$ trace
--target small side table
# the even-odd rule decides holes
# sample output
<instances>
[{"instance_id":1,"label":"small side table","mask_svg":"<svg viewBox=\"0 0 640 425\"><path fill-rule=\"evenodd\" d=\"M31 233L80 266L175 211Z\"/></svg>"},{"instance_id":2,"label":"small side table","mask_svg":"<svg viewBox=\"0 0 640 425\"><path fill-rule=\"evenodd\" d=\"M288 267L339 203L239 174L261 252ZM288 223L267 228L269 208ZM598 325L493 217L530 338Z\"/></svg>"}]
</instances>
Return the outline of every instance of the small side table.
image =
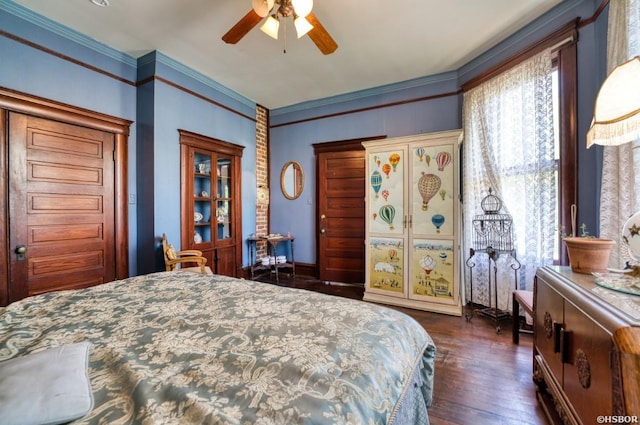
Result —
<instances>
[{"instance_id":1,"label":"small side table","mask_svg":"<svg viewBox=\"0 0 640 425\"><path fill-rule=\"evenodd\" d=\"M253 280L255 275L255 271L262 270L271 270L275 273L276 283L279 283L279 269L290 268L292 277L295 277L294 236L260 236L248 239L250 253L251 267L251 279ZM287 242L290 244L291 252L291 259L287 258L286 262L267 265L263 265L257 262L256 255L256 246L258 241L267 241L267 251L271 257L277 257L277 249L279 244L283 242Z\"/></svg>"}]
</instances>

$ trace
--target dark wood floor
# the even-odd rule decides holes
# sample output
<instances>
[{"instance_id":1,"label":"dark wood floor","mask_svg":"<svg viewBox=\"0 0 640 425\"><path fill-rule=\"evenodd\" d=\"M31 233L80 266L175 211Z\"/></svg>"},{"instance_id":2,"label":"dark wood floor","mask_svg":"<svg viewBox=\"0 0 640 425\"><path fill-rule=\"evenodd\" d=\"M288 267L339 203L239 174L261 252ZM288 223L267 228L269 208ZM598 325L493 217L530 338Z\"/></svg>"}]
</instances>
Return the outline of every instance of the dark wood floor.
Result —
<instances>
[{"instance_id":1,"label":"dark wood floor","mask_svg":"<svg viewBox=\"0 0 640 425\"><path fill-rule=\"evenodd\" d=\"M495 323L492 319L476 314L468 321L464 317L458 317L401 308L397 308L418 320L428 332L436 344L437 350L433 404L429 410L431 425L487 425L546 424L543 412L536 399L532 377L532 334L520 334L520 345L513 345L511 338L511 327L509 319L500 323L501 332L497 334ZM280 285L296 287L362 300L363 288L358 286L328 284L305 278L293 280L281 276Z\"/></svg>"}]
</instances>

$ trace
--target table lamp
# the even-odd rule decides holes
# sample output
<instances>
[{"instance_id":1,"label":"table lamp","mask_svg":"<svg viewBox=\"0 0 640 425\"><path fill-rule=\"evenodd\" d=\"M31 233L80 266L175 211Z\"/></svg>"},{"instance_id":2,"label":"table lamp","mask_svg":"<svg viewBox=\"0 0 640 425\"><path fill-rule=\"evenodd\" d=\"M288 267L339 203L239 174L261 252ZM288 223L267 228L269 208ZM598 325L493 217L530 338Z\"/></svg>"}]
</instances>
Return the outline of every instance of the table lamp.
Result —
<instances>
[{"instance_id":1,"label":"table lamp","mask_svg":"<svg viewBox=\"0 0 640 425\"><path fill-rule=\"evenodd\" d=\"M598 93L595 104L593 121L587 135L587 149L594 144L610 146L616 146L640 139L640 56L637 56L616 67L605 80ZM627 274L634 277L640 277L640 224L640 211L628 219L622 229L622 240L628 252L628 258L636 264L628 264L632 270Z\"/></svg>"}]
</instances>

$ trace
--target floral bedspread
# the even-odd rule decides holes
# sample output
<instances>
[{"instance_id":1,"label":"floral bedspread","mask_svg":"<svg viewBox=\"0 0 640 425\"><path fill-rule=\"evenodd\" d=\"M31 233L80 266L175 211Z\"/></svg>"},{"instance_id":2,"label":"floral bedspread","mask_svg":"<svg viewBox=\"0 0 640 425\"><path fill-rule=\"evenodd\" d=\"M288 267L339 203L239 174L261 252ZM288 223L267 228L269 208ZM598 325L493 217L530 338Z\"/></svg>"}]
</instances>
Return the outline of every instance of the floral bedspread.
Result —
<instances>
[{"instance_id":1,"label":"floral bedspread","mask_svg":"<svg viewBox=\"0 0 640 425\"><path fill-rule=\"evenodd\" d=\"M20 301L0 309L0 361L49 347L84 341L91 342L89 370L94 398L94 410L76 423L127 424L132 423L155 424L391 424L404 402L398 402L407 393L418 389L427 406L431 403L435 349L431 338L417 322L398 311L364 302L246 280L184 272L162 272L109 283L87 289L45 294Z\"/></svg>"}]
</instances>

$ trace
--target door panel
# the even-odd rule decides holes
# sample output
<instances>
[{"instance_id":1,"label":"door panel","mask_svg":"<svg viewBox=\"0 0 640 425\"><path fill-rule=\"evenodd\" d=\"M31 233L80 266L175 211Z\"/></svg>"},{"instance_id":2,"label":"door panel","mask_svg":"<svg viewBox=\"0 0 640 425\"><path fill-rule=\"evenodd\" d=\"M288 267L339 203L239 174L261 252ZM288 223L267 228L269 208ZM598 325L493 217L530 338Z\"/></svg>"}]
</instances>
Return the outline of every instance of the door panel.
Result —
<instances>
[{"instance_id":1,"label":"door panel","mask_svg":"<svg viewBox=\"0 0 640 425\"><path fill-rule=\"evenodd\" d=\"M9 153L9 181L10 241L12 250L20 245L25 245L26 254L23 259L14 252L10 259L10 301L53 290L86 287L115 279L114 164L115 134L10 112L9 117L10 148Z\"/></svg>"},{"instance_id":2,"label":"door panel","mask_svg":"<svg viewBox=\"0 0 640 425\"><path fill-rule=\"evenodd\" d=\"M535 344L536 348L543 356L555 376L558 377L563 377L563 365L560 350L560 325L564 325L564 315L563 298L542 279L536 277L536 290L537 292L535 301L536 305L535 324ZM559 387L563 385L563 382L558 382Z\"/></svg>"},{"instance_id":3,"label":"door panel","mask_svg":"<svg viewBox=\"0 0 640 425\"><path fill-rule=\"evenodd\" d=\"M567 332L566 353L567 361L564 365L564 383L563 388L577 413L582 418L592 418L602 414L613 415L613 395L610 360L614 349L611 335L569 302L567 300L564 304L564 315ZM596 367L605 365L610 367Z\"/></svg>"},{"instance_id":4,"label":"door panel","mask_svg":"<svg viewBox=\"0 0 640 425\"><path fill-rule=\"evenodd\" d=\"M322 152L317 154L318 174L318 215L319 219L318 252L319 278L324 281L330 281L350 283L364 283L364 184L365 172L364 151L359 149L354 151Z\"/></svg>"}]
</instances>

